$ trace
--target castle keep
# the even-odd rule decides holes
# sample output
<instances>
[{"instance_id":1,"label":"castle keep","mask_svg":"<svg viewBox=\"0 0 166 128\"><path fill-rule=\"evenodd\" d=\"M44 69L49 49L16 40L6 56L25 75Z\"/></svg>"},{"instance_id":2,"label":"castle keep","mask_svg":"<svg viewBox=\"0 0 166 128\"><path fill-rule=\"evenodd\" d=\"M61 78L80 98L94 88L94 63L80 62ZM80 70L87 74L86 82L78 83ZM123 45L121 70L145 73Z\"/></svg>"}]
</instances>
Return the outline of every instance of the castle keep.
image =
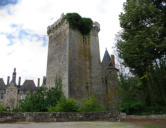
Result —
<instances>
[{"instance_id":1,"label":"castle keep","mask_svg":"<svg viewBox=\"0 0 166 128\"><path fill-rule=\"evenodd\" d=\"M62 78L62 89L65 96L69 98L73 98L79 101L83 98L88 98L94 95L108 110L112 111L113 109L117 109L118 101L118 97L117 92L118 94L117 77L117 70L115 67L114 55L111 55L111 58L107 50L106 51L102 62L100 62L99 44L98 33L100 31L100 27L99 23L95 22L93 23L93 27L88 35L83 35L76 29L72 29L69 24L64 15L62 15L59 20L52 25L48 27L47 31L49 38L48 54L47 67L47 80L46 87L50 88L55 86L55 82L56 78Z\"/></svg>"}]
</instances>

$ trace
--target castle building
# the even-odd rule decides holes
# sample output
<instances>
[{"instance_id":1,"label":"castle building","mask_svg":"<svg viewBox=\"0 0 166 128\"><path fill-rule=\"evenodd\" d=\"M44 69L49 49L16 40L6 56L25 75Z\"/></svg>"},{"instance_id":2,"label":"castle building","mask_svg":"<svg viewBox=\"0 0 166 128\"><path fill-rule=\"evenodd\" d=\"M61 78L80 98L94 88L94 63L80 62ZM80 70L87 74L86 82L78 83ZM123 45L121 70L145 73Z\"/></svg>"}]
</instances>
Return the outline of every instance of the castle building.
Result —
<instances>
[{"instance_id":1,"label":"castle building","mask_svg":"<svg viewBox=\"0 0 166 128\"><path fill-rule=\"evenodd\" d=\"M66 20L65 15L62 14L59 20L52 25L48 27L47 31L49 39L48 53L47 66L47 72L46 76L47 78L46 87L49 88L54 87L56 78L62 78L62 90L67 98L73 98L79 101L83 98L88 98L92 96L95 96L97 100L101 103L110 111L114 111L117 109L118 101L118 94L117 75L117 71L118 71L115 67L115 62L113 54L111 57L106 49L102 63L100 60L99 43L98 32L100 31L100 27L99 23L95 22L93 23L93 27L91 31L88 35L82 35L78 29L72 29L69 25L68 21Z\"/></svg>"},{"instance_id":2,"label":"castle building","mask_svg":"<svg viewBox=\"0 0 166 128\"><path fill-rule=\"evenodd\" d=\"M47 70L46 79L44 76L42 86L49 88L55 87L55 83L58 77L62 80L62 90L64 94L67 98L75 98L78 102L84 98L96 97L99 102L104 105L106 109L116 115L118 114L118 109L119 99L117 77L117 73L118 69L116 69L114 55L110 56L107 49L101 62L100 60L99 41L98 34L100 30L100 25L96 22L93 23L93 27L88 35L82 35L79 30L73 29L69 26L69 22L66 20L65 15L61 15L60 19L52 25L48 27L47 31L49 39L48 53L47 64ZM2 78L0 78L0 101L2 105L6 108L10 109L14 109L18 107L19 100L24 98L28 92L35 92L37 89L33 80L26 80L21 86L21 77L19 77L18 85L16 82L16 70L15 68L12 76L12 80L10 82L10 77L8 77L6 86ZM38 87L40 84L40 79L38 79Z\"/></svg>"},{"instance_id":3,"label":"castle building","mask_svg":"<svg viewBox=\"0 0 166 128\"><path fill-rule=\"evenodd\" d=\"M28 92L34 92L38 89L37 88L33 80L25 80L23 84L21 86L21 77L19 77L18 83L17 85L16 78L16 70L15 68L12 76L12 80L10 82L10 77L8 76L7 80L7 84L5 84L5 83L3 79L4 78L0 78L0 102L4 108L11 110L16 109L18 106L19 100L20 100L24 99Z\"/></svg>"}]
</instances>

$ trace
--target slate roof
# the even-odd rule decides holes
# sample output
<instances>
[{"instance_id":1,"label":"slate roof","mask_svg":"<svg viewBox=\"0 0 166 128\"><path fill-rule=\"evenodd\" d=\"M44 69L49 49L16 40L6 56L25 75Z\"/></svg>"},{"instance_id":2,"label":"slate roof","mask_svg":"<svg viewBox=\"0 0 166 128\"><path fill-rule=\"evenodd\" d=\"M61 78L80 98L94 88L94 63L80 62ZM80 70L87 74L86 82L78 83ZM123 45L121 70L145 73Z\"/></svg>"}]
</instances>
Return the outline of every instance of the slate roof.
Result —
<instances>
[{"instance_id":1,"label":"slate roof","mask_svg":"<svg viewBox=\"0 0 166 128\"><path fill-rule=\"evenodd\" d=\"M17 86L16 82L12 80L9 85L12 86L18 87Z\"/></svg>"},{"instance_id":2,"label":"slate roof","mask_svg":"<svg viewBox=\"0 0 166 128\"><path fill-rule=\"evenodd\" d=\"M111 59L111 58L107 50L106 48L102 62L102 65L103 67L108 66L112 66Z\"/></svg>"},{"instance_id":3,"label":"slate roof","mask_svg":"<svg viewBox=\"0 0 166 128\"><path fill-rule=\"evenodd\" d=\"M0 90L5 90L6 88L3 78L0 78Z\"/></svg>"},{"instance_id":4,"label":"slate roof","mask_svg":"<svg viewBox=\"0 0 166 128\"><path fill-rule=\"evenodd\" d=\"M36 88L35 84L33 80L25 80L23 84L20 89L20 90L24 92L24 93L30 91L28 92L32 92L36 91L37 87Z\"/></svg>"}]
</instances>

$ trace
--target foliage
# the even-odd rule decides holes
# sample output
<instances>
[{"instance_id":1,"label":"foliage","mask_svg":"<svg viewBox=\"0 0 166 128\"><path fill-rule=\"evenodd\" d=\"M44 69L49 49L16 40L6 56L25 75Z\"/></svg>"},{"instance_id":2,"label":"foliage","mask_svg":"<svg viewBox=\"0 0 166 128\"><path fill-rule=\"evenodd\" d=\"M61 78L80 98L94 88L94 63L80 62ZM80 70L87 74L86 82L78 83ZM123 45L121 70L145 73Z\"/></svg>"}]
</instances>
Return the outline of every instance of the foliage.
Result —
<instances>
[{"instance_id":1,"label":"foliage","mask_svg":"<svg viewBox=\"0 0 166 128\"><path fill-rule=\"evenodd\" d=\"M148 71L149 66L151 66L156 59L159 59L163 57L163 56L166 52L166 1L160 0L161 1L153 0L127 0L127 1L124 5L124 11L125 12L120 15L120 24L123 29L123 31L120 36L122 38L118 40L117 47L119 54L120 57L124 60L124 64L129 67L132 72L138 76L141 77Z\"/></svg>"},{"instance_id":2,"label":"foliage","mask_svg":"<svg viewBox=\"0 0 166 128\"><path fill-rule=\"evenodd\" d=\"M118 83L120 87L120 93L121 99L120 110L127 113L128 114L139 112L142 108L144 104L144 99L141 94L142 93L141 90L141 82L138 78L134 77L131 77L123 76L121 73L119 78Z\"/></svg>"},{"instance_id":3,"label":"foliage","mask_svg":"<svg viewBox=\"0 0 166 128\"><path fill-rule=\"evenodd\" d=\"M97 102L95 98L93 97L91 97L91 98L87 100L88 99L82 99L82 100L81 104L79 104L75 101L77 100L71 99L67 99L63 96L62 96L56 106L52 106L48 107L48 111L51 112L104 112L105 110L103 106Z\"/></svg>"},{"instance_id":4,"label":"foliage","mask_svg":"<svg viewBox=\"0 0 166 128\"><path fill-rule=\"evenodd\" d=\"M88 99L82 99L82 102L80 107L80 111L83 112L101 112L105 111L104 107L100 104L98 103L94 97L91 97L91 98L87 100Z\"/></svg>"},{"instance_id":5,"label":"foliage","mask_svg":"<svg viewBox=\"0 0 166 128\"><path fill-rule=\"evenodd\" d=\"M83 99L83 101L82 106L75 101L77 100L71 99L67 99L63 94L61 90L62 85L62 81L60 78L56 78L55 83L55 87L53 88L48 89L46 88L40 87L36 92L27 94L27 95L24 100L22 100L20 101L19 110L17 111L26 112L47 112L45 111L52 112L76 112L80 111L85 112L93 112L104 111L104 107L98 103L97 102L95 99L96 98L90 98L89 100Z\"/></svg>"},{"instance_id":6,"label":"foliage","mask_svg":"<svg viewBox=\"0 0 166 128\"><path fill-rule=\"evenodd\" d=\"M47 108L48 112L57 112L56 107L54 106L50 106Z\"/></svg>"},{"instance_id":7,"label":"foliage","mask_svg":"<svg viewBox=\"0 0 166 128\"><path fill-rule=\"evenodd\" d=\"M56 78L55 83L55 88L48 89L46 95L46 99L45 99L47 106L55 106L59 100L62 95L63 94L61 90L62 84L62 80L60 78Z\"/></svg>"},{"instance_id":8,"label":"foliage","mask_svg":"<svg viewBox=\"0 0 166 128\"><path fill-rule=\"evenodd\" d=\"M120 92L123 94L121 109L122 109L131 113L139 110L141 112L157 112L166 111L166 85L165 87L166 79L165 75L166 71L166 0L127 0L124 6L124 13L121 13L120 18L120 24L123 29L117 42L117 48L119 56L123 60L123 64L127 67L129 67L131 72L133 73L133 78L132 77L125 78L123 82L120 78L120 84L122 84L121 89L124 91ZM139 80L135 83L130 83L131 81L134 78ZM161 106L165 107L165 109L162 109ZM127 90L124 88L128 88Z\"/></svg>"},{"instance_id":9,"label":"foliage","mask_svg":"<svg viewBox=\"0 0 166 128\"><path fill-rule=\"evenodd\" d=\"M78 29L83 35L85 35L89 34L93 26L93 21L89 18L82 18L79 14L75 13L67 13L66 16L67 21L68 21L70 26L74 29Z\"/></svg>"},{"instance_id":10,"label":"foliage","mask_svg":"<svg viewBox=\"0 0 166 128\"><path fill-rule=\"evenodd\" d=\"M59 100L62 94L61 87L61 82L58 78L56 81L56 87L54 88L47 89L42 87L38 88L38 90L36 92L27 94L27 95L24 100L21 100L20 103L19 110L23 112L44 112L48 110L46 109L50 106L55 106Z\"/></svg>"},{"instance_id":11,"label":"foliage","mask_svg":"<svg viewBox=\"0 0 166 128\"><path fill-rule=\"evenodd\" d=\"M24 112L39 112L46 111L46 101L45 103L46 89L44 88L40 88L36 91L38 92L32 93L27 94L27 95L24 100L21 100L20 103L20 110Z\"/></svg>"},{"instance_id":12,"label":"foliage","mask_svg":"<svg viewBox=\"0 0 166 128\"><path fill-rule=\"evenodd\" d=\"M132 76L134 77L129 76L131 77L124 76L121 74L118 81L120 88L120 93L121 99L120 110L127 113L128 114L151 114L151 113L155 114L165 113L166 111L166 105L164 101L163 100L162 96L159 94L161 94L158 90L160 89L158 88L154 88L151 93L152 95L151 100L154 102L150 105L147 105L146 100L146 92L145 94L142 88L143 87L142 83L139 78ZM165 90L164 92L166 92Z\"/></svg>"},{"instance_id":13,"label":"foliage","mask_svg":"<svg viewBox=\"0 0 166 128\"><path fill-rule=\"evenodd\" d=\"M0 106L0 112L6 111L5 110L2 105L1 103Z\"/></svg>"},{"instance_id":14,"label":"foliage","mask_svg":"<svg viewBox=\"0 0 166 128\"><path fill-rule=\"evenodd\" d=\"M163 106L165 105L166 107L166 85L165 87L166 79L166 58L161 59L163 60L158 61L158 64L154 65L154 66L149 68L149 70L148 75L146 79L147 79L149 89L151 93L150 97L151 99L152 105L155 106Z\"/></svg>"},{"instance_id":15,"label":"foliage","mask_svg":"<svg viewBox=\"0 0 166 128\"><path fill-rule=\"evenodd\" d=\"M79 104L73 99L68 99L63 96L62 96L55 107L49 107L48 110L50 112L78 112L79 108Z\"/></svg>"}]
</instances>

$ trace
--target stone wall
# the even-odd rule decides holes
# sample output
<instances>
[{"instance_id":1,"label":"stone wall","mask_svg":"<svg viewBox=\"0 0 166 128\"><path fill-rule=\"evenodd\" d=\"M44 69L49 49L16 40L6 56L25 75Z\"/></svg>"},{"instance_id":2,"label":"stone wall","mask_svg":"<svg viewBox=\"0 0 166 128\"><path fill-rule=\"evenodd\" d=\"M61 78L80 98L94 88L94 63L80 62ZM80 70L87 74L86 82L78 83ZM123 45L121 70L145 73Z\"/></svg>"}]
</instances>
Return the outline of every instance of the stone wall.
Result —
<instances>
[{"instance_id":1,"label":"stone wall","mask_svg":"<svg viewBox=\"0 0 166 128\"><path fill-rule=\"evenodd\" d=\"M96 96L99 101L103 101L103 91L101 80L101 70L100 59L99 48L98 35L98 31L93 28L90 34L85 36L84 34L84 36L77 30L70 29L69 32L69 80L69 97L73 98L79 101L83 98L88 98L91 96Z\"/></svg>"},{"instance_id":2,"label":"stone wall","mask_svg":"<svg viewBox=\"0 0 166 128\"><path fill-rule=\"evenodd\" d=\"M18 91L17 87L13 86L8 86L6 90L6 93L4 97L4 102L3 106L8 109L12 110L16 108L17 108L18 102L19 101L18 96Z\"/></svg>"},{"instance_id":3,"label":"stone wall","mask_svg":"<svg viewBox=\"0 0 166 128\"><path fill-rule=\"evenodd\" d=\"M120 97L119 96L119 88L117 78L117 71L119 70L115 69L117 68L111 67L103 71L103 83L105 86L104 85L105 89L105 95L106 93L105 100L105 104L106 108L109 112L113 112L118 114L119 112Z\"/></svg>"},{"instance_id":4,"label":"stone wall","mask_svg":"<svg viewBox=\"0 0 166 128\"><path fill-rule=\"evenodd\" d=\"M83 98L88 98L91 96L95 96L97 100L99 100L103 105L104 97L104 91L102 86L101 77L101 68L99 48L99 44L98 33L100 29L100 28L99 24L95 22L91 31L90 34L86 35L87 36L81 34L78 30L70 28L69 24L65 18L64 19L64 15L62 15L60 19L52 25L48 27L48 31L47 31L49 38L48 54L47 67L47 81L46 86L47 88L54 87L56 77L60 77L62 80L62 90L67 98L73 98L79 101Z\"/></svg>"},{"instance_id":5,"label":"stone wall","mask_svg":"<svg viewBox=\"0 0 166 128\"><path fill-rule=\"evenodd\" d=\"M62 89L64 93L65 96L68 97L68 54L69 34L69 25L64 18L63 16L61 19L61 22L57 21L57 22L53 24L53 26L48 27L49 44L48 49L47 67L47 81L46 85L48 88L55 87L55 82L56 78L61 78L62 80Z\"/></svg>"},{"instance_id":6,"label":"stone wall","mask_svg":"<svg viewBox=\"0 0 166 128\"><path fill-rule=\"evenodd\" d=\"M70 112L66 113L51 113L43 112L25 113L7 113L3 112L1 113L0 114L0 123L5 122L19 122L23 121L32 122L59 122L76 121L118 121L119 119L119 118L115 116L110 113L101 112L91 113L93 112L87 113L74 113Z\"/></svg>"},{"instance_id":7,"label":"stone wall","mask_svg":"<svg viewBox=\"0 0 166 128\"><path fill-rule=\"evenodd\" d=\"M126 121L131 120L129 121L134 120L166 120L166 114L154 115L128 115L125 113L120 113L120 117L119 115L121 121Z\"/></svg>"}]
</instances>

